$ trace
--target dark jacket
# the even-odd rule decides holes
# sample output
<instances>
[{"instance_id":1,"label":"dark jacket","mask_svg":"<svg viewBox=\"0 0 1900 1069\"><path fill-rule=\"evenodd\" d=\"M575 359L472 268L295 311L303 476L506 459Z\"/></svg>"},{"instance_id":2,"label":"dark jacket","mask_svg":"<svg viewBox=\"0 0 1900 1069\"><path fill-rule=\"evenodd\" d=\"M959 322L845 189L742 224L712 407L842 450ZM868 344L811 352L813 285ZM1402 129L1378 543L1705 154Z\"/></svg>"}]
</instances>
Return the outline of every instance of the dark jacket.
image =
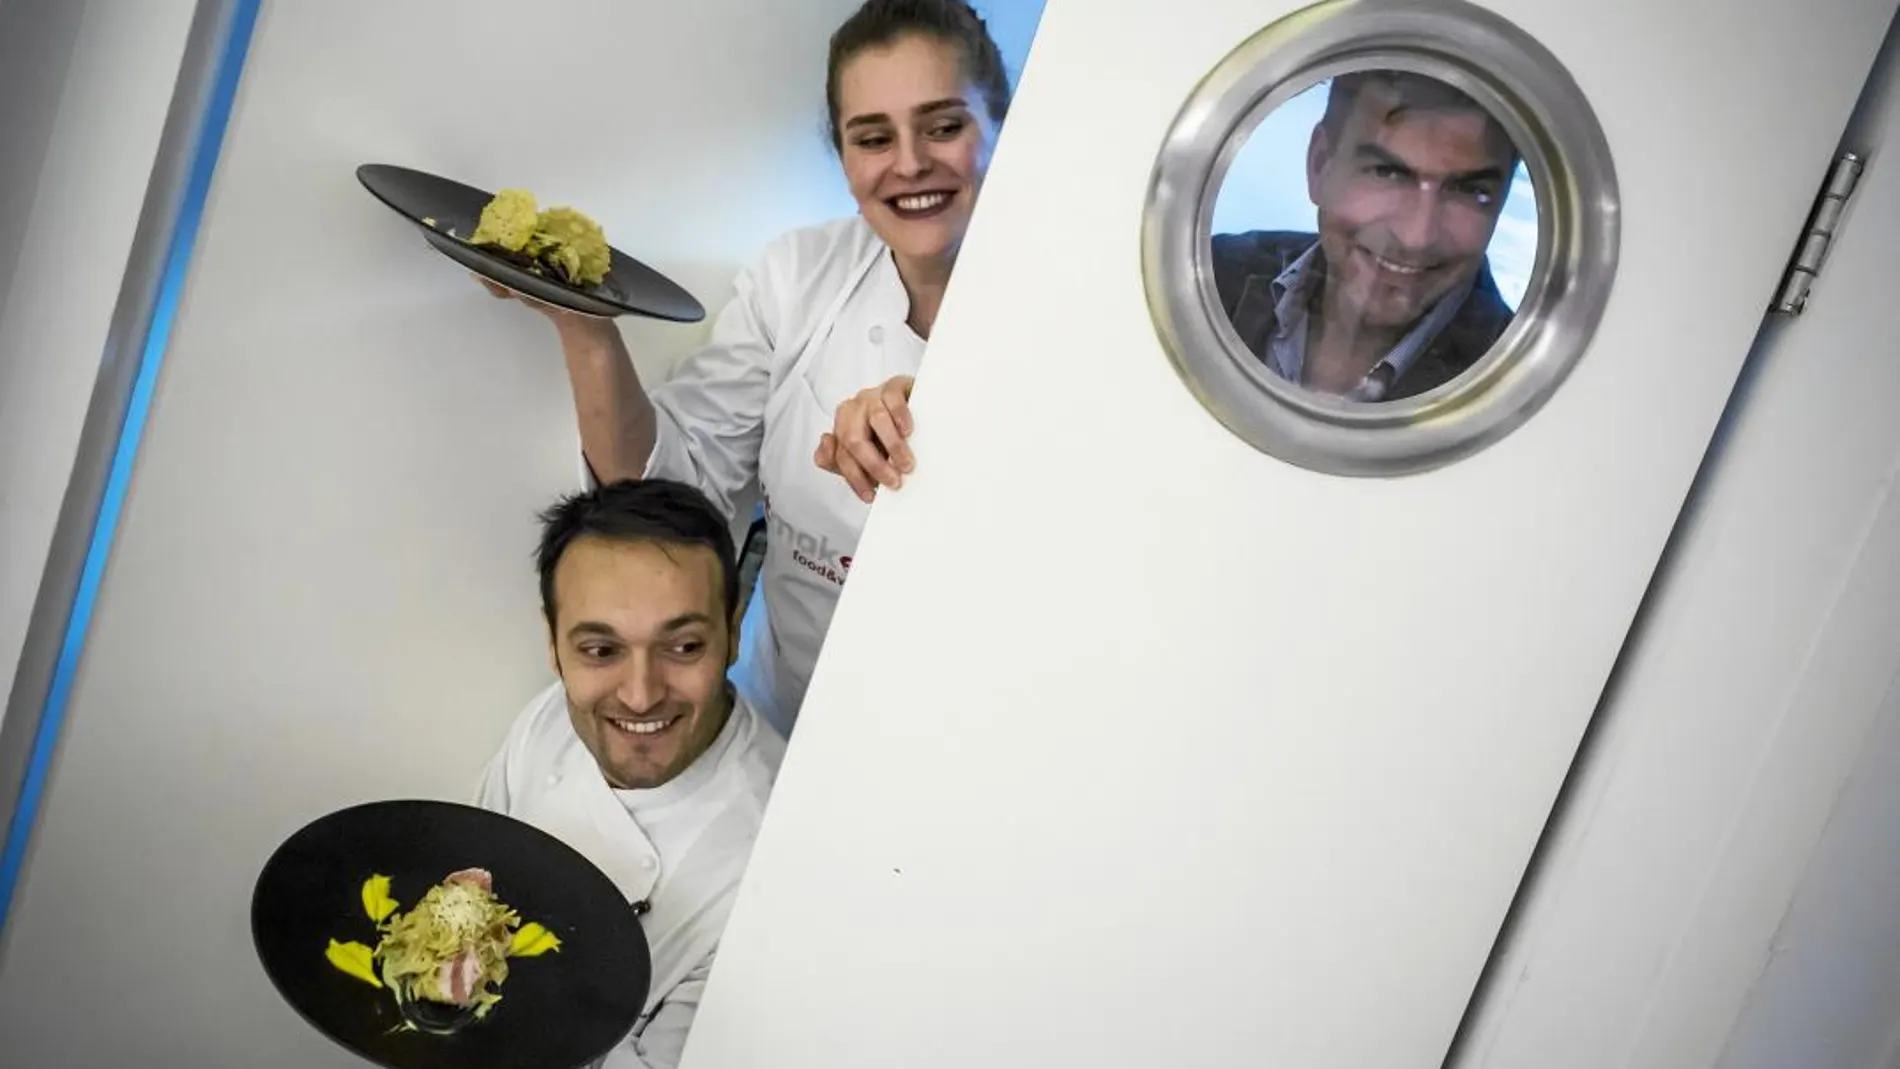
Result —
<instances>
[{"instance_id":1,"label":"dark jacket","mask_svg":"<svg viewBox=\"0 0 1900 1069\"><path fill-rule=\"evenodd\" d=\"M1255 231L1246 233L1217 235L1212 239L1215 282L1223 308L1245 346L1264 360L1278 324L1272 283L1318 240L1316 234L1280 231ZM1483 356L1508 326L1514 314L1499 293L1487 260L1482 266L1468 297L1449 323L1392 386L1387 401L1424 393L1457 377Z\"/></svg>"}]
</instances>

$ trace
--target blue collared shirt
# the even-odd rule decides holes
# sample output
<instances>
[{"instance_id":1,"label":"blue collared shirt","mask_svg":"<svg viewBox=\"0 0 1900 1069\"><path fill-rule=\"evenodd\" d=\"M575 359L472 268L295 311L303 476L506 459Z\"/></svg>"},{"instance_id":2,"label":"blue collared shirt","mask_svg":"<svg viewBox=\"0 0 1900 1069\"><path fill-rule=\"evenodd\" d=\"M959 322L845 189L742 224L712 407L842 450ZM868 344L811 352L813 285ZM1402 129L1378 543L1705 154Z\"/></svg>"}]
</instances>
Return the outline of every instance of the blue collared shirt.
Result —
<instances>
[{"instance_id":1,"label":"blue collared shirt","mask_svg":"<svg viewBox=\"0 0 1900 1069\"><path fill-rule=\"evenodd\" d=\"M1320 245L1316 242L1283 270L1272 283L1277 326L1264 355L1268 367L1290 383L1302 382L1308 333L1308 314L1317 297L1315 289L1325 274ZM1469 277L1439 301L1367 374L1359 384L1345 394L1345 399L1368 402L1382 400L1390 388L1450 322L1473 288L1475 276Z\"/></svg>"}]
</instances>

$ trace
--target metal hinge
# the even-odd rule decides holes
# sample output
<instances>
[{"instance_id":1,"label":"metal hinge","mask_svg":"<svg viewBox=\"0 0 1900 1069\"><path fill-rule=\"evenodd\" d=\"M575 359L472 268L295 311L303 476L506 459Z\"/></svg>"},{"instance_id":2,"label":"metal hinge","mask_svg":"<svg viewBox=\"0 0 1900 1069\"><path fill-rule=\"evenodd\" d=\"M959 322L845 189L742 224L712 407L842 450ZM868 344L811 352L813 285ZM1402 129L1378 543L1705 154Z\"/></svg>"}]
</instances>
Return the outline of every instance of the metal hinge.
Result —
<instances>
[{"instance_id":1,"label":"metal hinge","mask_svg":"<svg viewBox=\"0 0 1900 1069\"><path fill-rule=\"evenodd\" d=\"M1771 307L1772 314L1795 316L1802 313L1806 306L1810 287L1820 271L1846 206L1856 187L1864 167L1863 156L1847 151L1834 161Z\"/></svg>"}]
</instances>

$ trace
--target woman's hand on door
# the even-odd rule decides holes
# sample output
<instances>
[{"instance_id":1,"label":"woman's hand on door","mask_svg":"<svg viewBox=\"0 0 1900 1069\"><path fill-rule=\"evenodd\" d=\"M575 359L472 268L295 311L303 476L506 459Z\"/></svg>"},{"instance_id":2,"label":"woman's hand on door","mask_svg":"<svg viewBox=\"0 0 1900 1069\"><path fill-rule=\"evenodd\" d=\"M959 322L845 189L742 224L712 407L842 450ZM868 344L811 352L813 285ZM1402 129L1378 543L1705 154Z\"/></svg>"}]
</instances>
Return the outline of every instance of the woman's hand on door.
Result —
<instances>
[{"instance_id":1,"label":"woman's hand on door","mask_svg":"<svg viewBox=\"0 0 1900 1069\"><path fill-rule=\"evenodd\" d=\"M823 434L813 457L817 467L843 477L860 498L870 503L878 486L901 487L903 476L914 469L914 459L906 440L915 427L908 403L915 377L899 375L878 386L867 388L840 404L835 414L833 431Z\"/></svg>"}]
</instances>

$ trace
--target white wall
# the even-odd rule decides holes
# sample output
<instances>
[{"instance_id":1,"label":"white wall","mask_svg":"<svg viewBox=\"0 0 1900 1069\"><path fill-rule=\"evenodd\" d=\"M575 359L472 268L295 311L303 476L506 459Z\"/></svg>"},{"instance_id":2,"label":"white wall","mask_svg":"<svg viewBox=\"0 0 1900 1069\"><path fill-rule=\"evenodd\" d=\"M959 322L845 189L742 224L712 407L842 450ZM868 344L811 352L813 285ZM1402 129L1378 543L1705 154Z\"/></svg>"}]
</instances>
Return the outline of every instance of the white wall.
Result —
<instances>
[{"instance_id":1,"label":"white wall","mask_svg":"<svg viewBox=\"0 0 1900 1069\"><path fill-rule=\"evenodd\" d=\"M0 6L0 549L0 718L13 680L112 311L193 8L194 0L8 0ZM762 159L790 161L767 195L752 191L696 218L673 219L672 237L639 245L655 254L674 252L666 267L715 314L739 265L777 228L853 210L834 168L814 162L822 147L822 35L805 34L820 45L803 82L761 114L757 88L713 89L690 114L706 118L705 131L687 130L688 120L647 122L713 144L721 137L736 137L731 156L687 160L688 167L724 173L703 188L709 205L721 191L752 188ZM1013 74L1018 74L1041 12L1042 0L989 0L977 3ZM660 375L702 336L706 326L625 323L643 368ZM665 84L647 77L610 87L604 107L619 108L637 86L676 106ZM16 259L52 266L9 288ZM609 167L629 158L651 166L651 155L623 142ZM808 12L814 26L851 6L831 1ZM688 187L701 177L685 173L653 182L656 189ZM664 32L666 24L642 18L640 33ZM610 140L630 129L618 120L606 127ZM557 160L546 167L571 179L575 173ZM347 102L311 107L313 118ZM603 77L618 73L624 60L612 59ZM744 67L745 55L720 60ZM612 38L598 49L621 48Z\"/></svg>"},{"instance_id":2,"label":"white wall","mask_svg":"<svg viewBox=\"0 0 1900 1069\"><path fill-rule=\"evenodd\" d=\"M21 238L30 214L66 75L85 5L67 0L5 0L0 3L0 312L4 307Z\"/></svg>"},{"instance_id":3,"label":"white wall","mask_svg":"<svg viewBox=\"0 0 1900 1069\"><path fill-rule=\"evenodd\" d=\"M10 0L0 20L0 110L6 141L0 148L0 716L4 710L107 335L195 5L194 0ZM18 268L9 275L6 258L15 254Z\"/></svg>"},{"instance_id":4,"label":"white wall","mask_svg":"<svg viewBox=\"0 0 1900 1069\"><path fill-rule=\"evenodd\" d=\"M534 511L575 480L572 403L548 327L521 308L493 300L357 185L354 167L376 159L444 172L482 186L521 185L594 212L622 247L669 273L716 310L741 263L779 230L849 209L822 127L824 42L856 0L629 3L623 0L279 3L265 3L71 711L64 747L0 963L0 1060L56 1069L120 1065L351 1065L274 995L254 960L247 928L250 882L271 848L306 820L367 797L463 794L519 706L547 677L531 567ZM150 156L101 171L94 153L123 127L77 111L56 130L57 203L94 214L136 210ZM163 59L159 11L192 5L98 4L92 93L139 90L155 137L171 77L141 85L127 73ZM91 256L55 258L61 275L98 283L101 331L124 254L104 227L77 230ZM704 328L640 323L628 327L644 370L660 370L701 338ZM76 425L103 336L72 339L71 422ZM8 317L33 352L62 338L44 332L87 309L62 299L59 315ZM77 216L50 211L33 219L42 253ZM56 278L34 275L14 301L51 308ZM530 76L500 77L494 55L519 56ZM50 507L61 487L52 463L39 465ZM530 39L558 46L553 79ZM184 979L175 970L183 955L209 956ZM141 917L133 926L98 927L98 917Z\"/></svg>"},{"instance_id":5,"label":"white wall","mask_svg":"<svg viewBox=\"0 0 1900 1069\"><path fill-rule=\"evenodd\" d=\"M1824 834L1806 865L1806 876L1778 930L1735 1029L1726 1040L1719 1069L1891 1069L1891 1047L1900 1024L1900 870L1900 685L1890 685L1856 762L1852 778L1830 812Z\"/></svg>"}]
</instances>

